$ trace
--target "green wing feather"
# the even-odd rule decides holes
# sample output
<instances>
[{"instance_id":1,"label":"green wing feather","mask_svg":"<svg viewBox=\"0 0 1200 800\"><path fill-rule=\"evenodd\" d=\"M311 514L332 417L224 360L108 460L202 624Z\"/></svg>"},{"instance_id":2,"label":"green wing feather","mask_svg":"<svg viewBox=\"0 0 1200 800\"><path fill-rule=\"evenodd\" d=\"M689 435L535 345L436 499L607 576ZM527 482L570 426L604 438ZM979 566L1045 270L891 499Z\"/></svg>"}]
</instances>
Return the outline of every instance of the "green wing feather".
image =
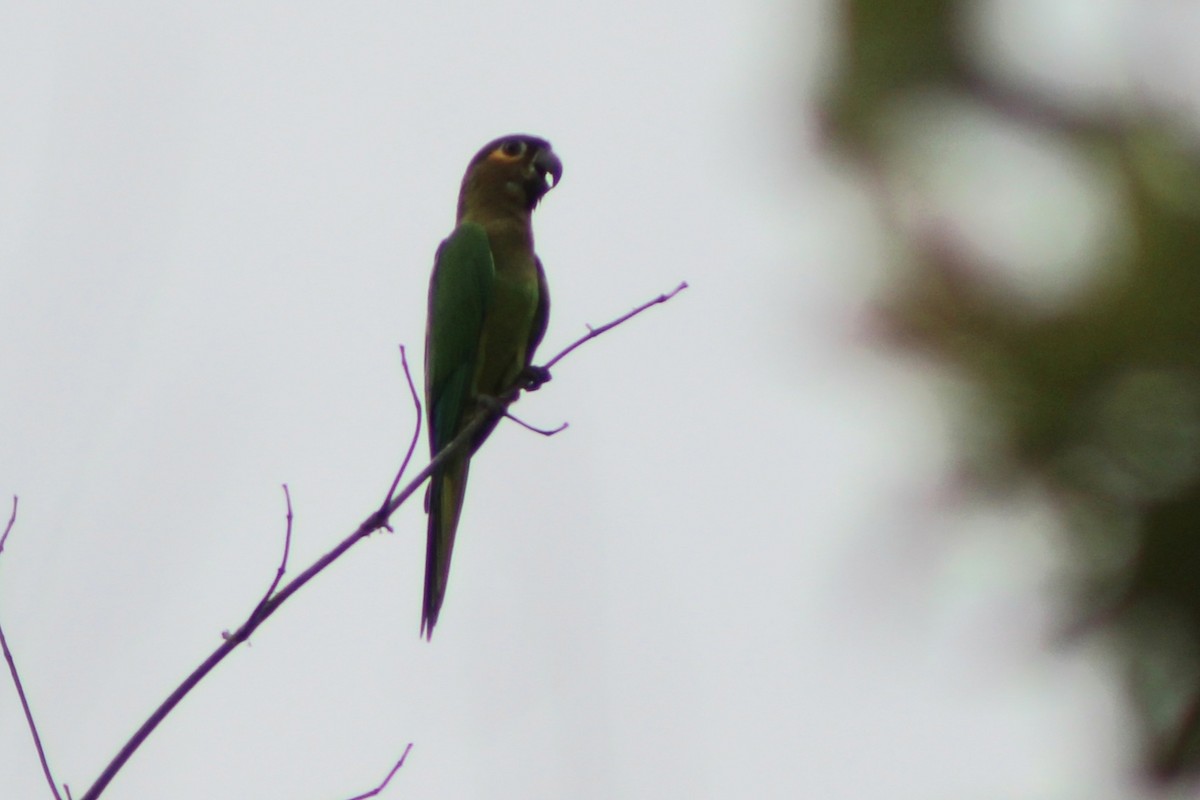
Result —
<instances>
[{"instance_id":1,"label":"green wing feather","mask_svg":"<svg viewBox=\"0 0 1200 800\"><path fill-rule=\"evenodd\" d=\"M485 315L495 277L495 267L486 231L476 223L462 223L438 248L430 287L425 361L426 381L426 411L429 422L431 456L435 455L455 437L473 406L472 391ZM447 463L432 476L426 500L428 512L426 576L421 631L429 637L436 622L445 593L458 516L461 510L469 463L469 451Z\"/></svg>"},{"instance_id":2,"label":"green wing feather","mask_svg":"<svg viewBox=\"0 0 1200 800\"><path fill-rule=\"evenodd\" d=\"M536 309L530 331L525 358L525 365L532 364L535 351L544 336L548 325L549 313L549 291L545 274L540 258L535 257L537 279L538 297Z\"/></svg>"},{"instance_id":3,"label":"green wing feather","mask_svg":"<svg viewBox=\"0 0 1200 800\"><path fill-rule=\"evenodd\" d=\"M470 385L475 370L485 313L495 275L495 269L487 235L482 227L473 223L463 223L438 248L430 287L425 362L427 411L430 423L432 454L436 453L455 436L469 397Z\"/></svg>"}]
</instances>

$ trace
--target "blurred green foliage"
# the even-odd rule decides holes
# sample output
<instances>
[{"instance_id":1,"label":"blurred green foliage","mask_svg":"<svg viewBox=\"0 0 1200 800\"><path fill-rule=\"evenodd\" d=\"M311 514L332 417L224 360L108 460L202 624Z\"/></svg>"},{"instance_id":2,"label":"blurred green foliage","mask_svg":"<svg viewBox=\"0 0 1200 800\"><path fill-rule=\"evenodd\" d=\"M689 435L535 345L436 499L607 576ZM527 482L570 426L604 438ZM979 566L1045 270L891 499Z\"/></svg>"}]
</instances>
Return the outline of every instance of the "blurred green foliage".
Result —
<instances>
[{"instance_id":1,"label":"blurred green foliage","mask_svg":"<svg viewBox=\"0 0 1200 800\"><path fill-rule=\"evenodd\" d=\"M1015 489L1035 481L1058 503L1076 569L1066 589L1076 601L1077 628L1107 637L1126 672L1131 697L1142 724L1143 757L1150 774L1165 782L1200 773L1200 151L1175 124L1144 109L1088 114L1058 107L1043 95L999 85L972 61L961 18L969 2L930 0L896 3L879 0L847 0L842 3L843 43L823 109L832 146L869 176L885 171L893 144L888 120L905 104L932 91L964 99L1004 118L1063 137L1083 154L1104 160L1128 228L1121 247L1104 252L1104 275L1060 304L1032 307L995 285L969 248L953 247L891 219L908 269L887 309L894 341L930 354L968 381L979 429L1000 433L963 443L974 480L994 490ZM881 204L900 202L881 188Z\"/></svg>"}]
</instances>

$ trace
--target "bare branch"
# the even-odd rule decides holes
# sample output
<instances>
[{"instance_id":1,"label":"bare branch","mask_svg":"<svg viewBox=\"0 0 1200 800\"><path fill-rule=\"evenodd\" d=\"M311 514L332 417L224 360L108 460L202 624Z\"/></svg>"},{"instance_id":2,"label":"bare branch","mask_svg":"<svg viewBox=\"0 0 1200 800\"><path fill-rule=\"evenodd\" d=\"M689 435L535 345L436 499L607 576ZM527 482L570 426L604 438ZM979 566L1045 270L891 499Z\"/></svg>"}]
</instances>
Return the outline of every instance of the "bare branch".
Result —
<instances>
[{"instance_id":1,"label":"bare branch","mask_svg":"<svg viewBox=\"0 0 1200 800\"><path fill-rule=\"evenodd\" d=\"M412 743L409 743L402 754L400 758L388 774L380 784L373 789L363 794L357 795L348 800L364 800L379 795L387 786L393 777L403 765L407 756L413 747Z\"/></svg>"},{"instance_id":2,"label":"bare branch","mask_svg":"<svg viewBox=\"0 0 1200 800\"><path fill-rule=\"evenodd\" d=\"M358 542L377 530L387 528L391 515L421 487L427 479L445 463L471 447L478 433L517 399L525 387L517 386L496 399L496 407L481 408L450 442L437 453L424 468L397 493L389 492L389 498L379 509L363 520L353 532L256 608L238 629L224 637L224 642L169 695L125 744L81 799L96 800L150 734L192 689L239 645L248 640L253 632L296 592ZM644 304L614 321L593 330L555 356L545 367L550 367L587 341L617 326L654 305L666 302L688 286L682 282L676 289ZM404 358L405 369L415 404L421 408ZM402 473L415 447L415 436L402 469Z\"/></svg>"},{"instance_id":3,"label":"bare branch","mask_svg":"<svg viewBox=\"0 0 1200 800\"><path fill-rule=\"evenodd\" d=\"M391 514L401 505L443 464L468 447L476 434L490 418L490 413L480 413L444 448L384 507L363 521L358 528L258 607L238 629L224 637L224 642L181 683L134 733L84 795L82 800L96 800L132 755L161 722L196 685L277 610L292 595L359 541L387 524ZM517 398L518 389L503 397L506 404Z\"/></svg>"},{"instance_id":4,"label":"bare branch","mask_svg":"<svg viewBox=\"0 0 1200 800\"><path fill-rule=\"evenodd\" d=\"M2 627L0 627L0 648L8 665L11 677L19 698L26 719L27 725L33 739L43 772L53 795L57 800L61 800L33 715L13 656L8 644ZM4 551L3 546L14 526L18 507L18 497L14 495L11 514L3 534L0 538L0 552Z\"/></svg>"}]
</instances>

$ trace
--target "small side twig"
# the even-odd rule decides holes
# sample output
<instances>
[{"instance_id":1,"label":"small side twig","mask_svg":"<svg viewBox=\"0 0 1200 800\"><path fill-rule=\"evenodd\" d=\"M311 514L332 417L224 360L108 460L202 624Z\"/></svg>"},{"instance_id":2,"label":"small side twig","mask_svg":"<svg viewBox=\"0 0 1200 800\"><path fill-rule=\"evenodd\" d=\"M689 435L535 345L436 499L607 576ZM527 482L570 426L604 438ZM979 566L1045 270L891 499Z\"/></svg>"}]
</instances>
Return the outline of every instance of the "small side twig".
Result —
<instances>
[{"instance_id":1,"label":"small side twig","mask_svg":"<svg viewBox=\"0 0 1200 800\"><path fill-rule=\"evenodd\" d=\"M400 758L380 784L373 789L365 793L349 798L349 800L364 800L379 795L386 788L390 781L403 765L407 756L413 747L413 743L409 743L403 752Z\"/></svg>"},{"instance_id":2,"label":"small side twig","mask_svg":"<svg viewBox=\"0 0 1200 800\"><path fill-rule=\"evenodd\" d=\"M13 498L11 514L4 531L0 538L0 553L2 553L9 534L14 526L18 509L19 498L15 494Z\"/></svg>"},{"instance_id":3,"label":"small side twig","mask_svg":"<svg viewBox=\"0 0 1200 800\"><path fill-rule=\"evenodd\" d=\"M9 669L10 675L19 698L38 756L44 775L56 800L61 800L32 712L13 656L6 639L2 626L0 626L0 646ZM18 507L18 497L14 495L11 514L4 531L0 538L0 553L14 526Z\"/></svg>"},{"instance_id":4,"label":"small side twig","mask_svg":"<svg viewBox=\"0 0 1200 800\"><path fill-rule=\"evenodd\" d=\"M285 574L290 554L294 516L289 487L285 482L282 486L285 495L286 511L286 526L284 547L282 557L274 578L252 616L271 598Z\"/></svg>"},{"instance_id":5,"label":"small side twig","mask_svg":"<svg viewBox=\"0 0 1200 800\"><path fill-rule=\"evenodd\" d=\"M529 431L548 437L553 436L569 428L569 422L564 421L562 424L552 429L543 429L532 425L520 419L506 410L503 412L503 416L518 424L520 426Z\"/></svg>"},{"instance_id":6,"label":"small side twig","mask_svg":"<svg viewBox=\"0 0 1200 800\"><path fill-rule=\"evenodd\" d=\"M415 421L413 434L405 456L380 509L381 514L391 501L398 485L412 458L419 440L422 421L422 405L407 361L405 345L399 346L403 369L415 410ZM384 527L391 531L390 525L385 522Z\"/></svg>"}]
</instances>

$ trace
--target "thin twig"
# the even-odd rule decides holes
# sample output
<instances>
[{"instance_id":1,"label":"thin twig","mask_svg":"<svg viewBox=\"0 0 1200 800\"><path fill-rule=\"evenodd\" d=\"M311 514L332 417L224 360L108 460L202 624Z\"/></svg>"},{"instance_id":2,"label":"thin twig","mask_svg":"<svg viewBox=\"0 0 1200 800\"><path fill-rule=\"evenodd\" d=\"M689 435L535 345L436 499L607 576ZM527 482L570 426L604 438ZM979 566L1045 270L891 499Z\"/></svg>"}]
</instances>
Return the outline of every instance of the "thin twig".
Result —
<instances>
[{"instance_id":1,"label":"thin twig","mask_svg":"<svg viewBox=\"0 0 1200 800\"><path fill-rule=\"evenodd\" d=\"M548 437L553 436L565 430L569 427L569 422L565 421L554 429L542 429L527 423L506 410L502 415L516 423L527 430Z\"/></svg>"},{"instance_id":2,"label":"thin twig","mask_svg":"<svg viewBox=\"0 0 1200 800\"><path fill-rule=\"evenodd\" d=\"M412 743L409 743L402 754L400 758L388 774L380 784L373 789L363 794L357 795L348 800L364 800L379 795L386 788L390 781L403 765L407 756L413 747Z\"/></svg>"},{"instance_id":3,"label":"thin twig","mask_svg":"<svg viewBox=\"0 0 1200 800\"><path fill-rule=\"evenodd\" d=\"M26 718L27 726L32 736L45 777L56 800L61 800L45 752L44 748L13 657L1 626L0 629L0 647L7 662L12 680L16 689Z\"/></svg>"},{"instance_id":4,"label":"thin twig","mask_svg":"<svg viewBox=\"0 0 1200 800\"><path fill-rule=\"evenodd\" d=\"M282 557L273 581L267 590L252 616L271 598L286 572L288 562L290 554L290 547L292 539L292 535L294 514L288 485L284 483L282 488L285 495L286 511L286 526L284 547Z\"/></svg>"},{"instance_id":5,"label":"thin twig","mask_svg":"<svg viewBox=\"0 0 1200 800\"><path fill-rule=\"evenodd\" d=\"M194 687L296 592L358 542L375 531L386 527L392 514L419 489L424 482L445 463L471 447L479 431L492 422L497 411L490 408L481 408L450 442L437 453L424 468L384 505L361 522L355 530L253 611L241 627L226 636L222 644L199 665L158 707L125 744L83 796L82 800L97 800L110 782L160 723ZM547 366L554 364L585 342L618 325L650 307L668 300L688 285L684 283L670 293L657 298L614 321L590 332L559 353ZM519 385L496 399L499 411L503 411L517 399L523 390Z\"/></svg>"},{"instance_id":6,"label":"thin twig","mask_svg":"<svg viewBox=\"0 0 1200 800\"><path fill-rule=\"evenodd\" d=\"M527 430L548 437L553 436L569 428L569 423L565 422L553 429L543 429L529 424L512 414L508 408L512 401L505 401L489 395L478 395L476 399L482 407L490 413L493 420L498 421L503 417L511 420ZM525 392L535 391L547 381L540 381L535 383L523 382L516 387ZM539 367L535 369L543 371L548 375L548 370Z\"/></svg>"},{"instance_id":7,"label":"thin twig","mask_svg":"<svg viewBox=\"0 0 1200 800\"><path fill-rule=\"evenodd\" d=\"M422 405L410 371L406 356L406 348L402 343L399 347L401 356L403 369L415 409L415 422L413 434L406 454L381 507L381 512L389 504L400 481L409 464L417 446L420 434L422 419ZM390 530L390 526L385 526Z\"/></svg>"},{"instance_id":8,"label":"thin twig","mask_svg":"<svg viewBox=\"0 0 1200 800\"><path fill-rule=\"evenodd\" d=\"M34 718L14 659L1 626L0 627L0 648L8 665L11 677L21 703L28 727L34 742L45 778L56 800L61 800ZM11 514L3 534L0 538L0 552L4 551L3 546L15 523L19 499L14 494Z\"/></svg>"},{"instance_id":9,"label":"thin twig","mask_svg":"<svg viewBox=\"0 0 1200 800\"><path fill-rule=\"evenodd\" d=\"M18 507L19 499L17 495L13 495L12 509L10 517L3 533L0 537L0 553L2 553L7 539L15 523Z\"/></svg>"},{"instance_id":10,"label":"thin twig","mask_svg":"<svg viewBox=\"0 0 1200 800\"><path fill-rule=\"evenodd\" d=\"M589 325L586 326L589 332L566 348L544 365L544 369L549 370L568 354L588 341L618 326L655 305L664 303L671 299L689 286L685 280L671 291L661 295L645 303L613 321L598 328L593 328Z\"/></svg>"}]
</instances>

